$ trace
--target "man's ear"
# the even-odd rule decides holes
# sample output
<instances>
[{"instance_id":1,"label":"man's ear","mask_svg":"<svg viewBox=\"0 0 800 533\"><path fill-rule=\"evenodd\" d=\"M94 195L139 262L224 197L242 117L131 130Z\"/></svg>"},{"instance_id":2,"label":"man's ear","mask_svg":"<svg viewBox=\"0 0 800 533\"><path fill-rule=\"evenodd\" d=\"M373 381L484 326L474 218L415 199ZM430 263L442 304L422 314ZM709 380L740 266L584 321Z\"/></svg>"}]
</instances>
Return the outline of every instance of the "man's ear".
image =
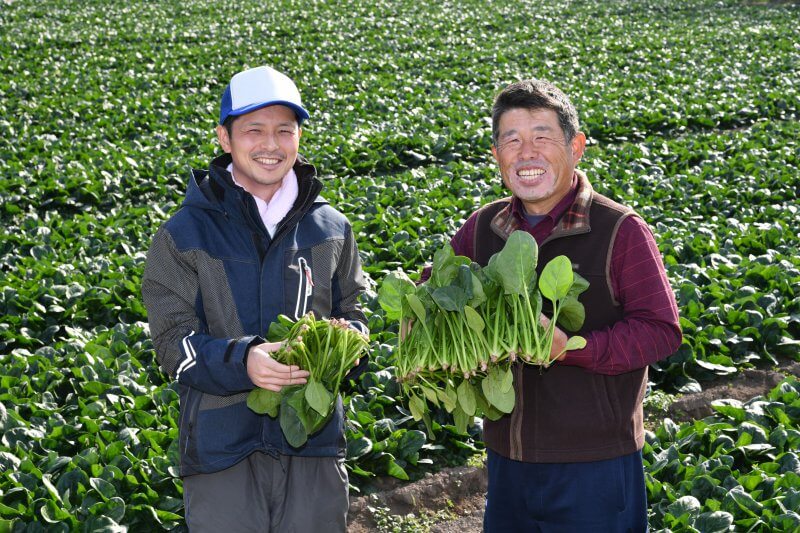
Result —
<instances>
[{"instance_id":1,"label":"man's ear","mask_svg":"<svg viewBox=\"0 0 800 533\"><path fill-rule=\"evenodd\" d=\"M225 153L231 153L231 147L230 138L227 129L222 125L218 125L216 128L216 132L219 143Z\"/></svg>"},{"instance_id":2,"label":"man's ear","mask_svg":"<svg viewBox=\"0 0 800 533\"><path fill-rule=\"evenodd\" d=\"M576 133L571 142L572 152L573 150L573 156L576 163L581 159L585 151L586 145L586 137L584 133L580 131Z\"/></svg>"},{"instance_id":3,"label":"man's ear","mask_svg":"<svg viewBox=\"0 0 800 533\"><path fill-rule=\"evenodd\" d=\"M496 146L492 142L491 149L492 153L495 159L499 166L500 162L498 156L498 152Z\"/></svg>"}]
</instances>

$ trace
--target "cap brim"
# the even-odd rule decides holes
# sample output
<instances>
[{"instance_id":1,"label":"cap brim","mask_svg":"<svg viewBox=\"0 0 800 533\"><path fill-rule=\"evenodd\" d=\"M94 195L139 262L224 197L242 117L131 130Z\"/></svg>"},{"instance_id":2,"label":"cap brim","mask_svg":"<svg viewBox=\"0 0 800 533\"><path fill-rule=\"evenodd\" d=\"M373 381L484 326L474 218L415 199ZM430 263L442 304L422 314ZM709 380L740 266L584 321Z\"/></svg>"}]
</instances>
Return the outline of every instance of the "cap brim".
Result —
<instances>
[{"instance_id":1,"label":"cap brim","mask_svg":"<svg viewBox=\"0 0 800 533\"><path fill-rule=\"evenodd\" d=\"M276 101L261 102L253 104L236 109L230 111L225 118L232 116L239 116L266 107L274 105L282 105L291 108L295 113L298 119L298 123L309 118L309 114L303 107L291 102L280 100L274 100Z\"/></svg>"}]
</instances>

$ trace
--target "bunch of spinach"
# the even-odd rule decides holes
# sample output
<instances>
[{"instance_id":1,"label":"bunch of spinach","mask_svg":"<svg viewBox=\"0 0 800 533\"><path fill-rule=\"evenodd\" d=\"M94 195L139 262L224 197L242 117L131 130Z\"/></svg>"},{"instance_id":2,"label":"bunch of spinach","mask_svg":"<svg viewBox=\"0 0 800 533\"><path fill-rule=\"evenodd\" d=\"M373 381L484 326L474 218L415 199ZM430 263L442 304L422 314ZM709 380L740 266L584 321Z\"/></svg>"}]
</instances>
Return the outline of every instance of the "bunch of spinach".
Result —
<instances>
[{"instance_id":1,"label":"bunch of spinach","mask_svg":"<svg viewBox=\"0 0 800 533\"><path fill-rule=\"evenodd\" d=\"M395 354L395 372L409 398L409 408L415 419L424 421L431 429L426 400L452 414L457 428L463 432L476 414L496 419L512 411L515 403L511 365L517 360L546 367L553 363L550 355L557 322L570 331L580 329L586 314L577 297L588 288L588 282L573 272L568 258L560 255L547 263L537 280L538 246L531 235L521 230L512 233L501 251L493 255L483 268L466 257L456 255L450 245L445 245L434 254L430 278L417 287L403 271L388 273L379 291L379 301L388 319L399 321L403 329L411 323L408 333L400 339ZM552 303L552 319L544 326L540 321L544 297ZM579 349L585 346L585 339L575 336L568 339L565 350Z\"/></svg>"},{"instance_id":2,"label":"bunch of spinach","mask_svg":"<svg viewBox=\"0 0 800 533\"><path fill-rule=\"evenodd\" d=\"M368 342L364 335L349 326L347 321L339 319L318 320L310 313L295 322L281 314L270 326L268 337L271 341L284 341L283 346L271 356L278 361L288 365L296 365L310 373L306 384L285 387L279 392L256 388L248 395L247 406L257 413L280 418L280 426L289 444L295 447L302 446L310 435L319 430L330 419L343 379L368 347Z\"/></svg>"}]
</instances>

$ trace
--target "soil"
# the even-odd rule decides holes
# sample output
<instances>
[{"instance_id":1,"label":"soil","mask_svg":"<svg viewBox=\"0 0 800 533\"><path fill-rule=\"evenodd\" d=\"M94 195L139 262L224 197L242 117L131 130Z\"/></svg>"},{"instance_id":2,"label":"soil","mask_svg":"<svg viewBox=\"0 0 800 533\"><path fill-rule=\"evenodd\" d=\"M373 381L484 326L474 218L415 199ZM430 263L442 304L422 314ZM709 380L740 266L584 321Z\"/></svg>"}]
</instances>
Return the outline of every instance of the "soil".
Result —
<instances>
[{"instance_id":1,"label":"soil","mask_svg":"<svg viewBox=\"0 0 800 533\"><path fill-rule=\"evenodd\" d=\"M485 466L480 468L464 466L442 470L433 474L428 474L421 480L374 493L368 496L358 497L350 502L348 533L362 533L378 531L377 524L372 509L379 508L388 508L391 515L404 516L412 513L418 517L425 514L432 515L444 510L447 516L432 526L431 531L440 533L481 531L487 479Z\"/></svg>"},{"instance_id":2,"label":"soil","mask_svg":"<svg viewBox=\"0 0 800 533\"><path fill-rule=\"evenodd\" d=\"M777 385L789 374L800 377L800 362L782 362L777 370L766 370L748 369L731 379L720 378L705 385L703 391L696 393L684 395L676 399L668 408L669 417L676 421L685 421L703 418L712 414L711 402L721 399L733 399L745 402L755 397L766 393Z\"/></svg>"},{"instance_id":3,"label":"soil","mask_svg":"<svg viewBox=\"0 0 800 533\"><path fill-rule=\"evenodd\" d=\"M375 492L351 500L348 533L363 533L380 531L374 509L388 509L389 514L402 517L412 513L418 517L428 516L424 523L431 524L429 531L433 533L481 533L487 483L486 467L474 467L462 466L426 475L422 480L411 483L402 483L392 479L380 479L371 488ZM703 418L712 414L711 402L720 399L736 399L744 402L768 392L790 374L800 377L800 362L789 361L781 364L777 370L746 370L732 378L720 378L704 385L703 391L678 397L665 412L647 412L649 422L667 417L679 422Z\"/></svg>"}]
</instances>

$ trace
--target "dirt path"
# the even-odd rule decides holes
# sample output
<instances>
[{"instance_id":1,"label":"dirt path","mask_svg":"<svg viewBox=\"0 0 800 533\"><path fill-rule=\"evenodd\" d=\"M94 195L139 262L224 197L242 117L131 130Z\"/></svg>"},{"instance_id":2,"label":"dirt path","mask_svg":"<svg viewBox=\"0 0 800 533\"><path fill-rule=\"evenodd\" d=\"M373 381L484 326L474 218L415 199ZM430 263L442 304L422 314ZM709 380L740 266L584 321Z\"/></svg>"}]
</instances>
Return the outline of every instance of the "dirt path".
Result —
<instances>
[{"instance_id":1,"label":"dirt path","mask_svg":"<svg viewBox=\"0 0 800 533\"><path fill-rule=\"evenodd\" d=\"M424 513L434 514L443 510L452 520L445 519L432 526L431 531L443 533L450 532L468 533L481 531L487 481L485 468L478 468L465 466L443 470L434 474L427 475L419 481L354 499L350 504L348 533L365 533L379 530L372 509L381 508L388 509L389 513L396 516L405 516L412 512L418 516Z\"/></svg>"},{"instance_id":2,"label":"dirt path","mask_svg":"<svg viewBox=\"0 0 800 533\"><path fill-rule=\"evenodd\" d=\"M669 416L678 422L693 419L701 419L714 413L710 403L719 399L735 399L741 401L747 401L756 396L764 394L780 383L789 373L800 378L800 362L783 362L779 367L780 371L748 369L732 379L721 378L703 385L704 390L698 393L684 395L669 406Z\"/></svg>"},{"instance_id":3,"label":"dirt path","mask_svg":"<svg viewBox=\"0 0 800 533\"><path fill-rule=\"evenodd\" d=\"M485 467L478 468L465 466L441 471L427 476L416 482L387 488L371 495L353 498L350 509L348 533L378 532L382 530L376 521L374 509L387 509L390 515L402 517L412 513L418 517L425 515L437 517L425 521L431 533L481 533L487 481ZM746 370L732 379L721 379L704 385L705 389L701 392L680 397L661 415L680 421L703 418L713 413L710 403L718 399L728 398L746 401L763 394L774 388L788 373L800 377L800 362L787 362L780 365L779 371L767 370Z\"/></svg>"}]
</instances>

